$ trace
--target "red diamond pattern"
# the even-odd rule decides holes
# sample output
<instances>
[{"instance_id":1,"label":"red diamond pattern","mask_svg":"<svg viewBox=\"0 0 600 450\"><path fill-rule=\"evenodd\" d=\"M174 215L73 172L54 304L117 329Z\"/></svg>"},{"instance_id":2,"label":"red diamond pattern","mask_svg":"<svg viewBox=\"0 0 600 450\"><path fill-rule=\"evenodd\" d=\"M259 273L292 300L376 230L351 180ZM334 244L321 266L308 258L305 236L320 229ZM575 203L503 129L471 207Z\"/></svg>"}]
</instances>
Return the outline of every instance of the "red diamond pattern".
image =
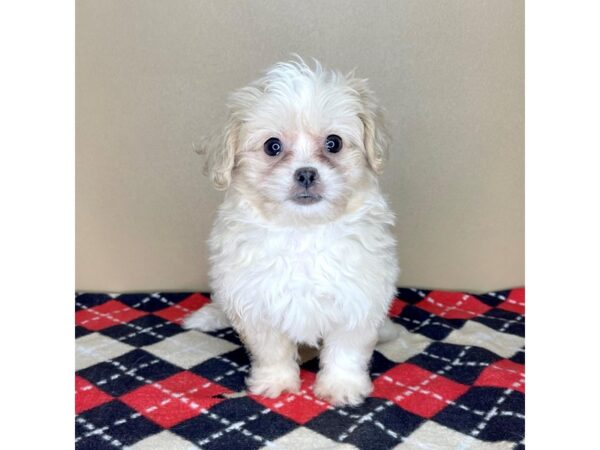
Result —
<instances>
[{"instance_id":1,"label":"red diamond pattern","mask_svg":"<svg viewBox=\"0 0 600 450\"><path fill-rule=\"evenodd\" d=\"M480 375L474 384L476 386L489 386L498 387L516 390L525 394L524 366L505 359L496 362L487 367Z\"/></svg>"},{"instance_id":2,"label":"red diamond pattern","mask_svg":"<svg viewBox=\"0 0 600 450\"><path fill-rule=\"evenodd\" d=\"M75 408L76 415L87 410L108 402L114 398L107 394L86 380L81 377L76 375L75 380L75 393L76 397Z\"/></svg>"},{"instance_id":3,"label":"red diamond pattern","mask_svg":"<svg viewBox=\"0 0 600 450\"><path fill-rule=\"evenodd\" d=\"M199 415L202 411L224 400L215 395L232 392L226 388L189 372L184 371L162 381L141 387L121 397L119 399L162 427L169 428L183 421Z\"/></svg>"},{"instance_id":4,"label":"red diamond pattern","mask_svg":"<svg viewBox=\"0 0 600 450\"><path fill-rule=\"evenodd\" d=\"M324 411L331 408L328 403L320 399L313 393L312 388L316 377L314 373L302 369L300 374L301 380L301 386L299 395L286 392L273 399L268 398L261 396L251 395L250 397L257 402L286 417L300 424L304 424Z\"/></svg>"},{"instance_id":5,"label":"red diamond pattern","mask_svg":"<svg viewBox=\"0 0 600 450\"><path fill-rule=\"evenodd\" d=\"M503 303L498 306L498 308L513 312L521 315L525 314L525 288L520 288L518 289L513 289L509 294L507 298Z\"/></svg>"},{"instance_id":6,"label":"red diamond pattern","mask_svg":"<svg viewBox=\"0 0 600 450\"><path fill-rule=\"evenodd\" d=\"M75 315L76 324L84 327L90 330L98 331L112 326L129 322L143 316L147 315L147 313L131 308L120 302L115 300L111 300L103 304L95 307L77 311Z\"/></svg>"},{"instance_id":7,"label":"red diamond pattern","mask_svg":"<svg viewBox=\"0 0 600 450\"><path fill-rule=\"evenodd\" d=\"M399 300L398 298L394 298L390 307L389 312L389 316L393 317L397 317L400 315L407 304L403 301Z\"/></svg>"},{"instance_id":8,"label":"red diamond pattern","mask_svg":"<svg viewBox=\"0 0 600 450\"><path fill-rule=\"evenodd\" d=\"M468 390L468 386L463 385L409 363L405 363L393 368L376 379L374 383L374 389L372 396L385 398L394 402L406 410L425 418L432 417Z\"/></svg>"},{"instance_id":9,"label":"red diamond pattern","mask_svg":"<svg viewBox=\"0 0 600 450\"><path fill-rule=\"evenodd\" d=\"M419 308L448 319L470 319L485 313L493 308L481 302L474 297L464 293L454 292L432 291L425 299L417 304Z\"/></svg>"},{"instance_id":10,"label":"red diamond pattern","mask_svg":"<svg viewBox=\"0 0 600 450\"><path fill-rule=\"evenodd\" d=\"M194 293L179 303L154 313L155 315L180 325L184 318L192 312L199 309L206 304L210 302L208 298L198 293Z\"/></svg>"}]
</instances>

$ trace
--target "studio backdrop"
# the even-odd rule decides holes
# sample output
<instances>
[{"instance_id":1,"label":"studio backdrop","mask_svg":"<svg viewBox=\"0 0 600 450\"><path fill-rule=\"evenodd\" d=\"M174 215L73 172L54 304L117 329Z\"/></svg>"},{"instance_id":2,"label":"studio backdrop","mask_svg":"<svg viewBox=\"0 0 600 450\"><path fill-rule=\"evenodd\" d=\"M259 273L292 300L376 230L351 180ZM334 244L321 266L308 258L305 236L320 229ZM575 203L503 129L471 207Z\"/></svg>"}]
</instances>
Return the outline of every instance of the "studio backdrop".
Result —
<instances>
[{"instance_id":1,"label":"studio backdrop","mask_svg":"<svg viewBox=\"0 0 600 450\"><path fill-rule=\"evenodd\" d=\"M222 192L215 191L201 171L205 160L193 152L193 145L223 123L227 93L252 81L273 63L290 59L295 52L310 62L313 56L325 66L368 78L385 111L393 142L381 185L397 215L396 233L402 274L397 283L401 286L482 291L524 285L524 9L522 0L471 0L349 1L331 0L205 1L193 0L77 0L76 5L76 289L82 291L192 291L208 289L206 241Z\"/></svg>"}]
</instances>

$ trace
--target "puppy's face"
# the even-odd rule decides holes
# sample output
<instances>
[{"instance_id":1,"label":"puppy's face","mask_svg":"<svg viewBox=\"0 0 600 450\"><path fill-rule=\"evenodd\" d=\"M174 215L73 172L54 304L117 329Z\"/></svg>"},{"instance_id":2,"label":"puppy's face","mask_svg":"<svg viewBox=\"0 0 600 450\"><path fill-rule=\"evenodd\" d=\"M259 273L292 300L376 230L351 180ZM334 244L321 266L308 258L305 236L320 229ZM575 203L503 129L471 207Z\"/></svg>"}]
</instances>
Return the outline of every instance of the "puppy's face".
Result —
<instances>
[{"instance_id":1,"label":"puppy's face","mask_svg":"<svg viewBox=\"0 0 600 450\"><path fill-rule=\"evenodd\" d=\"M333 220L359 205L362 194L373 185L374 173L381 171L386 141L379 124L379 113L364 80L322 70L319 65L314 71L302 63L278 64L262 78L250 86L234 92L229 101L230 118L223 137L217 144L209 164L216 185L221 188L232 187L247 199L268 219L281 224L320 223Z\"/></svg>"}]
</instances>

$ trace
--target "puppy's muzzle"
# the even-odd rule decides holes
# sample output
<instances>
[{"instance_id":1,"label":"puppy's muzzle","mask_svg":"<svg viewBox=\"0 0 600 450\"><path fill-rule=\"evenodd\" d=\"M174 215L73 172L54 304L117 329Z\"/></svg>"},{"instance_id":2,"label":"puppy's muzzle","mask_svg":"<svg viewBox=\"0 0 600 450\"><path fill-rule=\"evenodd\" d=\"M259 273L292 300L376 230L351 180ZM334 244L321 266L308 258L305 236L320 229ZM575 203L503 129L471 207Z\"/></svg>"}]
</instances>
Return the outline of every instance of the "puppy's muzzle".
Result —
<instances>
[{"instance_id":1,"label":"puppy's muzzle","mask_svg":"<svg viewBox=\"0 0 600 450\"><path fill-rule=\"evenodd\" d=\"M320 201L322 197L317 191L319 176L318 172L315 168L309 167L302 167L295 171L294 176L297 192L292 198L297 204L308 205L316 203Z\"/></svg>"},{"instance_id":2,"label":"puppy's muzzle","mask_svg":"<svg viewBox=\"0 0 600 450\"><path fill-rule=\"evenodd\" d=\"M311 167L304 167L297 169L294 175L294 178L299 185L305 189L307 189L313 185L317 181L319 176L317 170Z\"/></svg>"}]
</instances>

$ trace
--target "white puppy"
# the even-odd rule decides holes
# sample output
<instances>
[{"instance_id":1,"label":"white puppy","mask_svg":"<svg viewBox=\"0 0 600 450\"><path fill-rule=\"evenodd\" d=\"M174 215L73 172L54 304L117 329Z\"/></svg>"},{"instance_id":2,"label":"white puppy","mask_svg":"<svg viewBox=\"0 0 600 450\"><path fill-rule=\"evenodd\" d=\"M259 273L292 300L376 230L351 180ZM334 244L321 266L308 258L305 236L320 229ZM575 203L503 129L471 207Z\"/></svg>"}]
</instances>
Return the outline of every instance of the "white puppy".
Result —
<instances>
[{"instance_id":1,"label":"white puppy","mask_svg":"<svg viewBox=\"0 0 600 450\"><path fill-rule=\"evenodd\" d=\"M389 334L394 328L385 316L395 292L399 271L391 229L394 217L380 191L376 174L381 172L388 140L382 127L380 111L366 80L325 70L317 63L313 70L301 60L275 65L261 78L247 87L235 91L229 98L229 120L220 136L207 143L208 158L207 169L217 188L227 190L224 202L219 209L209 242L211 268L210 275L213 302L187 318L183 326L209 331L233 325L251 355L252 365L247 384L252 393L276 397L283 391L296 392L300 387L297 344L321 345L320 368L314 388L315 394L337 405L357 405L373 390L367 368L378 338Z\"/></svg>"}]
</instances>

